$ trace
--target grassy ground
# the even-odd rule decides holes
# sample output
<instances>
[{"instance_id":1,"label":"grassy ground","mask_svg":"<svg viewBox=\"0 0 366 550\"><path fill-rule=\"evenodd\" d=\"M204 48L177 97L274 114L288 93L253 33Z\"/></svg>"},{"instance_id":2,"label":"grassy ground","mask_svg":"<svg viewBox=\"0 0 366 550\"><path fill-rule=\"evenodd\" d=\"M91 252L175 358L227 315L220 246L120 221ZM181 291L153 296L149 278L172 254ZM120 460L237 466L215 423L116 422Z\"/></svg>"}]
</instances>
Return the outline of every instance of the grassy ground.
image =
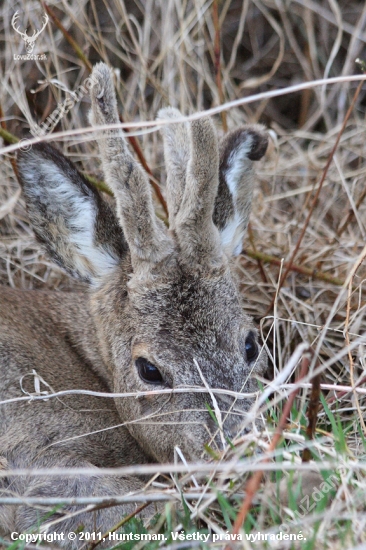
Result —
<instances>
[{"instance_id":1,"label":"grassy ground","mask_svg":"<svg viewBox=\"0 0 366 550\"><path fill-rule=\"evenodd\" d=\"M165 478L162 483L171 488L172 501L166 504L165 512L143 527L134 519L123 527L126 533L165 533L166 542L125 541L118 548L224 548L241 506L253 489L253 505L243 519L246 534L302 533L306 540L259 540L237 542L239 548L351 549L366 543L365 343L366 309L364 290L366 245L365 89L361 89L344 128L345 115L355 96L358 82L345 81L302 89L286 95L285 88L321 78L357 74L355 58L365 56L366 30L366 7L359 1L247 0L243 1L165 0L115 1L81 0L50 2L49 23L36 41L34 53L47 55L47 60L25 61L14 59L14 54L25 54L24 42L9 24L16 8L20 11L20 25L28 19L30 27L39 29L43 12L39 2L29 0L18 5L6 0L0 5L0 104L3 129L20 138L27 136L32 120L41 125L60 103L75 92L89 74L91 64L102 59L114 67L121 111L126 122L153 120L160 106L170 104L189 114L263 92L263 97L215 114L219 134L246 122L262 122L274 131L267 157L260 162L249 234L241 257L237 261L246 308L259 322L273 364L274 392L258 412L265 421L265 429L240 441L213 465L210 475L179 473ZM0 142L0 265L0 282L16 288L48 288L70 291L78 286L45 258L30 229L5 141ZM53 131L64 131L58 143L83 171L97 179L102 179L95 143L86 135L68 136L68 130L87 126L88 96L81 93L72 109L56 125ZM304 448L311 431L310 458L320 466L324 480L318 480L310 498L287 497L286 476L307 466ZM135 131L147 164L165 192L162 147L158 132ZM308 369L275 450L272 443L299 368L295 354L309 346L314 352L313 358L301 360ZM270 458L264 483L246 486L252 472L262 468L256 451ZM182 529L187 533L215 534L218 538L208 544L195 540L174 540L171 534ZM327 171L326 166L339 135L339 143ZM165 215L159 201L155 201L158 214ZM272 98L270 92L283 89L284 93ZM182 510L175 510L175 501L183 502ZM306 433L309 416L314 429ZM17 542L8 548L23 547ZM263 391L269 383L262 381Z\"/></svg>"}]
</instances>

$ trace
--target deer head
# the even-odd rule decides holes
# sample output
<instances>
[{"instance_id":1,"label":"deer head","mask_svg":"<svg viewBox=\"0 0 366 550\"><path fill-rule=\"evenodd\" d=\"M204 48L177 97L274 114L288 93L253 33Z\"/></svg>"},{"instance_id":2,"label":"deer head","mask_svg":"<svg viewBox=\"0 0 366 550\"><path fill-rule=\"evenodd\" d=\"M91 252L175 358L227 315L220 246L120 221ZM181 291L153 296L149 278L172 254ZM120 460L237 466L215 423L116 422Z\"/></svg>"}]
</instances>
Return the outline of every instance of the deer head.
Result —
<instances>
[{"instance_id":1,"label":"deer head","mask_svg":"<svg viewBox=\"0 0 366 550\"><path fill-rule=\"evenodd\" d=\"M169 229L155 216L150 187L146 175L130 153L123 133L118 129L99 131L97 135L105 177L115 196L116 212L112 210L69 161L55 149L45 144L36 145L28 152L18 154L18 165L29 214L35 233L54 259L71 274L90 284L90 308L97 328L100 350L111 377L115 392L144 392L152 390L182 388L187 392L116 400L116 408L131 434L149 456L161 462L172 460L174 448L179 447L187 458L199 457L204 443L212 437L217 445L217 426L206 409L211 397L204 393L190 392L190 388L219 388L230 395L219 395L213 404L222 412L223 432L230 438L250 428L251 416L246 416L253 402L252 398L235 399L231 392L256 392L255 375L264 372L267 359L251 319L245 314L235 275L229 258L240 253L243 233L248 222L254 179L252 162L261 158L266 151L268 135L260 125L245 126L231 132L219 143L213 123L207 117L188 123L180 121L181 115L176 109L166 108L158 116L168 122L163 128L164 144L168 178L167 193L170 221ZM96 84L91 90L91 122L96 127L118 123L117 103L110 69L100 62L92 72Z\"/></svg>"},{"instance_id":2,"label":"deer head","mask_svg":"<svg viewBox=\"0 0 366 550\"><path fill-rule=\"evenodd\" d=\"M40 30L34 30L33 34L30 38L26 32L22 32L16 25L19 18L18 10L16 11L12 19L11 23L14 29L22 38L25 41L27 53L32 53L35 45L35 41L47 25L49 18L45 12L44 16L44 24Z\"/></svg>"}]
</instances>

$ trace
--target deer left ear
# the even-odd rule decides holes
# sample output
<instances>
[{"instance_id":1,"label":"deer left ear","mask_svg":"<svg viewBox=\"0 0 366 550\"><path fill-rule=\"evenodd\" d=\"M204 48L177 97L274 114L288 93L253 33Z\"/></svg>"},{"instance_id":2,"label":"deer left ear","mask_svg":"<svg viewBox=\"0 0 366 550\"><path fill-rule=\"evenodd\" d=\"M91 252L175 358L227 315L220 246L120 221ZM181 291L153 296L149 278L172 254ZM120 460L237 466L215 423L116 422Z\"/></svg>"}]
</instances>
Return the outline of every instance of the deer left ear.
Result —
<instances>
[{"instance_id":1,"label":"deer left ear","mask_svg":"<svg viewBox=\"0 0 366 550\"><path fill-rule=\"evenodd\" d=\"M268 133L262 125L248 125L231 132L224 137L220 144L219 186L214 208L213 220L220 233L222 246L227 255L237 255L241 253L243 240L249 221L255 177L253 162L261 159L267 150L268 142Z\"/></svg>"},{"instance_id":2,"label":"deer left ear","mask_svg":"<svg viewBox=\"0 0 366 550\"><path fill-rule=\"evenodd\" d=\"M102 277L109 274L118 264L128 249L122 230L112 210L70 161L56 149L47 144L36 144L28 151L21 151L18 155L18 165L19 177L33 229L39 241L44 245L52 259L74 277L93 284Z\"/></svg>"}]
</instances>

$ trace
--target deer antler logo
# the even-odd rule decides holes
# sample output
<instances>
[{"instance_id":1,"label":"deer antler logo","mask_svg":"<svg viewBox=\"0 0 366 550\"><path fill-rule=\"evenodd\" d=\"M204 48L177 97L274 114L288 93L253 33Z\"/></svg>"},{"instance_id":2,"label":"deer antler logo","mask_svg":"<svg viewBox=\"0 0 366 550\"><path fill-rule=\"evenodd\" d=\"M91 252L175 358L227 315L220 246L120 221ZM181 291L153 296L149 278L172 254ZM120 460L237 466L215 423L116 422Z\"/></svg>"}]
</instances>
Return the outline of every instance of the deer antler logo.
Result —
<instances>
[{"instance_id":1,"label":"deer antler logo","mask_svg":"<svg viewBox=\"0 0 366 550\"><path fill-rule=\"evenodd\" d=\"M19 26L17 29L17 22L19 18L18 10L13 16L11 23L15 31L20 34L26 45L26 50L29 54L33 52L35 41L37 38L45 28L48 22L49 18L45 12L44 17L44 24L40 30L34 30L33 34L30 38L26 32L20 31Z\"/></svg>"}]
</instances>

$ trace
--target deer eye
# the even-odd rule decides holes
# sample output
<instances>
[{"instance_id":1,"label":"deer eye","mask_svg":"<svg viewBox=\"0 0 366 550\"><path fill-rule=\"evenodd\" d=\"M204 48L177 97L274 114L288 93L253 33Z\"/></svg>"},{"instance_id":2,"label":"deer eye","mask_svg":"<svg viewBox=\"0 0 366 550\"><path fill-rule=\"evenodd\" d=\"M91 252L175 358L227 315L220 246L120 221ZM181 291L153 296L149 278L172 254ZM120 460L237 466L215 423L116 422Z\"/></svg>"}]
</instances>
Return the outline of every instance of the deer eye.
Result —
<instances>
[{"instance_id":1,"label":"deer eye","mask_svg":"<svg viewBox=\"0 0 366 550\"><path fill-rule=\"evenodd\" d=\"M248 362L252 362L253 361L257 358L258 354L258 347L254 333L250 332L249 333L245 341L245 348L247 360Z\"/></svg>"},{"instance_id":2,"label":"deer eye","mask_svg":"<svg viewBox=\"0 0 366 550\"><path fill-rule=\"evenodd\" d=\"M140 378L145 382L151 384L163 384L163 378L158 368L143 357L140 357L135 360L135 364L137 368Z\"/></svg>"}]
</instances>

